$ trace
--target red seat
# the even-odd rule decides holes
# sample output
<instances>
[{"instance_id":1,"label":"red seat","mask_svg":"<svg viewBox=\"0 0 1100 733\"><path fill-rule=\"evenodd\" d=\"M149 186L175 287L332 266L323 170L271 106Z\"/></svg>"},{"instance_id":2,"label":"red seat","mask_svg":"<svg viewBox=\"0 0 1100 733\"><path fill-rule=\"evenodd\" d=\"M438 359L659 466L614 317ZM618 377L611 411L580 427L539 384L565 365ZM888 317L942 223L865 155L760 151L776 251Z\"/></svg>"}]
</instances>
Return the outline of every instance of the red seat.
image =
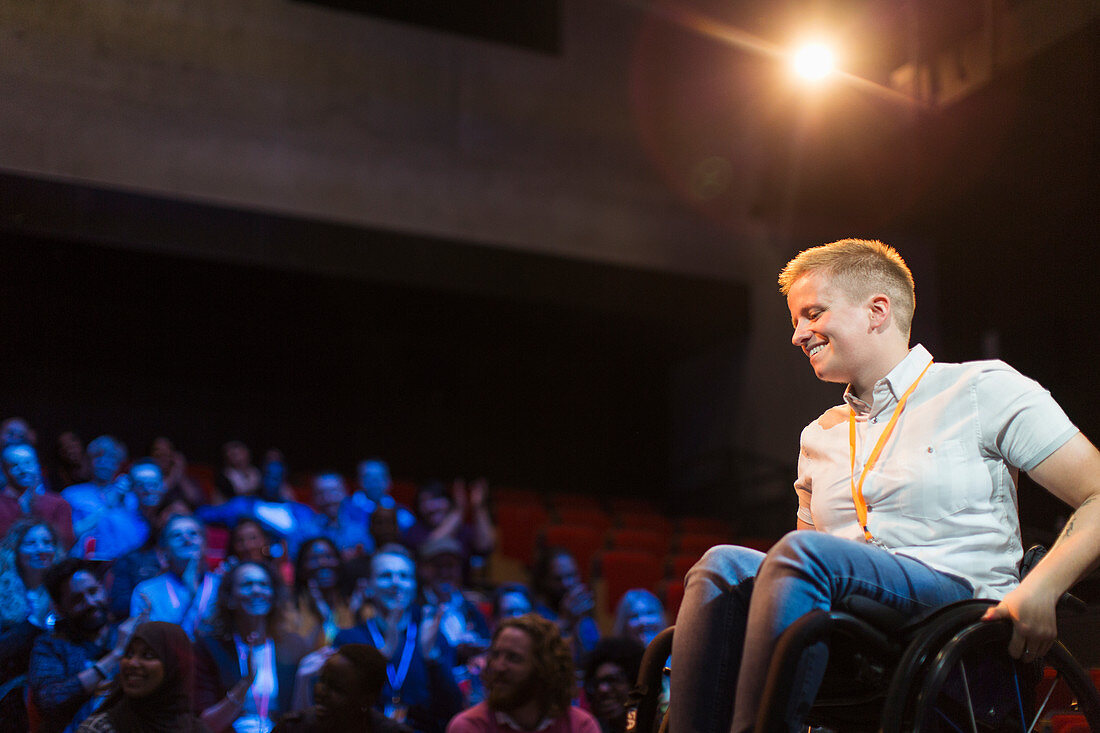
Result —
<instances>
[{"instance_id":1,"label":"red seat","mask_svg":"<svg viewBox=\"0 0 1100 733\"><path fill-rule=\"evenodd\" d=\"M667 536L671 534L673 529L672 524L665 516L653 511L626 511L618 514L619 527L633 529L647 529L663 533Z\"/></svg>"},{"instance_id":2,"label":"red seat","mask_svg":"<svg viewBox=\"0 0 1100 733\"><path fill-rule=\"evenodd\" d=\"M225 528L217 526L208 526L206 529L206 552L205 557L208 567L212 570L216 569L224 560L227 555L230 536L230 531Z\"/></svg>"},{"instance_id":3,"label":"red seat","mask_svg":"<svg viewBox=\"0 0 1100 733\"><path fill-rule=\"evenodd\" d=\"M669 580L664 589L663 599L667 617L671 624L675 618L682 603L685 587L682 580Z\"/></svg>"},{"instance_id":4,"label":"red seat","mask_svg":"<svg viewBox=\"0 0 1100 733\"><path fill-rule=\"evenodd\" d=\"M726 535L715 535L699 533L685 534L680 537L679 546L679 552L682 554L693 554L699 557L712 547L722 544L734 544L734 539Z\"/></svg>"},{"instance_id":5,"label":"red seat","mask_svg":"<svg viewBox=\"0 0 1100 733\"><path fill-rule=\"evenodd\" d=\"M216 471L213 467L203 464L190 463L187 467L185 473L190 478L201 488L208 502L212 498L215 492Z\"/></svg>"},{"instance_id":6,"label":"red seat","mask_svg":"<svg viewBox=\"0 0 1100 733\"><path fill-rule=\"evenodd\" d=\"M661 559L648 552L617 550L609 550L602 553L598 559L599 572L606 589L607 614L612 614L623 595L632 588L643 588L650 591L656 591L662 575Z\"/></svg>"},{"instance_id":7,"label":"red seat","mask_svg":"<svg viewBox=\"0 0 1100 733\"><path fill-rule=\"evenodd\" d=\"M497 542L501 553L530 567L533 563L538 533L548 520L548 514L540 503L528 503L524 504L505 502L496 505Z\"/></svg>"},{"instance_id":8,"label":"red seat","mask_svg":"<svg viewBox=\"0 0 1100 733\"><path fill-rule=\"evenodd\" d=\"M733 533L728 522L721 519L709 517L686 516L679 518L678 523L679 530L683 534L698 534L721 535L733 537Z\"/></svg>"},{"instance_id":9,"label":"red seat","mask_svg":"<svg viewBox=\"0 0 1100 733\"><path fill-rule=\"evenodd\" d=\"M610 547L619 550L635 550L648 552L658 557L662 557L667 553L669 541L668 536L657 531L646 529L635 529L630 528L610 531Z\"/></svg>"},{"instance_id":10,"label":"red seat","mask_svg":"<svg viewBox=\"0 0 1100 733\"><path fill-rule=\"evenodd\" d=\"M561 547L569 551L573 556L582 575L586 581L591 577L591 567L593 558L604 545L604 532L596 528L580 525L550 525L545 528L543 534L543 547Z\"/></svg>"},{"instance_id":11,"label":"red seat","mask_svg":"<svg viewBox=\"0 0 1100 733\"><path fill-rule=\"evenodd\" d=\"M561 525L590 526L604 533L611 527L612 523L610 516L599 507L585 506L559 506L554 510Z\"/></svg>"},{"instance_id":12,"label":"red seat","mask_svg":"<svg viewBox=\"0 0 1100 733\"><path fill-rule=\"evenodd\" d=\"M701 554L693 553L684 553L683 552L672 555L668 562L668 578L682 582L688 570L700 559Z\"/></svg>"},{"instance_id":13,"label":"red seat","mask_svg":"<svg viewBox=\"0 0 1100 733\"><path fill-rule=\"evenodd\" d=\"M1050 725L1049 729L1050 733L1090 733L1091 729L1084 715L1079 713L1074 713L1070 714L1057 714L1051 717Z\"/></svg>"}]
</instances>

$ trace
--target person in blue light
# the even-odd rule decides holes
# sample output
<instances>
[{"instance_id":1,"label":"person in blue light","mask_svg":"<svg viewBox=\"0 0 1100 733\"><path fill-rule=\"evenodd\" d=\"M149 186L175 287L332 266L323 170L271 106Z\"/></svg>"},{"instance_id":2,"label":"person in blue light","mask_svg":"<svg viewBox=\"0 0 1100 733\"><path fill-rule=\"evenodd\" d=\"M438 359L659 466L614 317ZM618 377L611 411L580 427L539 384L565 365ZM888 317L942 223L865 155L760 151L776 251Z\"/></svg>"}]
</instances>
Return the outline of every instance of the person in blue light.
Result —
<instances>
[{"instance_id":1,"label":"person in blue light","mask_svg":"<svg viewBox=\"0 0 1100 733\"><path fill-rule=\"evenodd\" d=\"M397 503L390 494L392 487L392 481L390 471L386 462L377 458L371 458L358 463L357 470L358 487L351 497L354 504L370 517L378 507L395 510L398 526L401 532L407 532L416 522L414 514L405 506Z\"/></svg>"},{"instance_id":2,"label":"person in blue light","mask_svg":"<svg viewBox=\"0 0 1100 733\"><path fill-rule=\"evenodd\" d=\"M73 525L77 540L72 552L72 556L98 560L112 560L142 545L149 535L150 528L139 512L139 499L133 491L129 474L120 471L128 455L125 446L113 437L104 435L90 442L87 450L92 466L92 482L70 486L62 491L62 496L72 507Z\"/></svg>"},{"instance_id":3,"label":"person in blue light","mask_svg":"<svg viewBox=\"0 0 1100 733\"><path fill-rule=\"evenodd\" d=\"M819 380L846 385L843 404L829 410L802 431L796 490L799 500L797 526L766 553L729 545L714 547L689 571L673 644L670 727L678 733L753 730L776 639L796 618L850 594L868 597L908 615L973 596L997 601L984 618L1012 620L1013 630L1007 653L1029 662L1044 656L1056 636L1055 602L1100 559L1100 455L1040 385L998 361L939 365L922 346L908 346L915 298L912 274L896 251L878 241L844 240L803 251L779 275L794 330L792 343L804 353ZM1022 552L1015 483L1020 469L1076 510L1047 556L1021 581L1017 568ZM796 731L816 694L828 652L817 644L803 654L784 716L789 730Z\"/></svg>"}]
</instances>

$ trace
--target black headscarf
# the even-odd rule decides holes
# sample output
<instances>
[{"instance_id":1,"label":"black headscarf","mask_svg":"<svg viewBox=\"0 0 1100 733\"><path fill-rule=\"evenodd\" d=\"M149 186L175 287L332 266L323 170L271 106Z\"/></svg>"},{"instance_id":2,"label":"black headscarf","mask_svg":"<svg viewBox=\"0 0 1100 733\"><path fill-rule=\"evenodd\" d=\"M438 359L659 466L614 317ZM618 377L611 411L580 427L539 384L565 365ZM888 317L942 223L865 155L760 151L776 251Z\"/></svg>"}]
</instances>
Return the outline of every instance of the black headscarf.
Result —
<instances>
[{"instance_id":1,"label":"black headscarf","mask_svg":"<svg viewBox=\"0 0 1100 733\"><path fill-rule=\"evenodd\" d=\"M139 625L131 639L141 639L150 647L164 666L164 678L160 686L149 695L139 698L131 698L123 694L120 686L104 704L108 718L116 730L136 733L207 732L207 727L197 720L192 713L191 699L194 671L193 656L189 638L180 626L169 622L152 621Z\"/></svg>"}]
</instances>

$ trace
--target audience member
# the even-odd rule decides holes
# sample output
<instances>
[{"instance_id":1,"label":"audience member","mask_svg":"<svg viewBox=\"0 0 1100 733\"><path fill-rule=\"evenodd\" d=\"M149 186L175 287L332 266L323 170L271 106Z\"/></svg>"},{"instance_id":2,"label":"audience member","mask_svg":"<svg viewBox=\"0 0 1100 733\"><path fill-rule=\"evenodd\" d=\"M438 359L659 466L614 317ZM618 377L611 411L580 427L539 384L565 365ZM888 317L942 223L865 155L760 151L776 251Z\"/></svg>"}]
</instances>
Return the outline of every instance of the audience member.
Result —
<instances>
[{"instance_id":1,"label":"audience member","mask_svg":"<svg viewBox=\"0 0 1100 733\"><path fill-rule=\"evenodd\" d=\"M623 637L633 639L645 647L668 625L662 603L654 594L644 589L636 588L627 591L617 605L611 635L615 637Z\"/></svg>"},{"instance_id":2,"label":"audience member","mask_svg":"<svg viewBox=\"0 0 1100 733\"><path fill-rule=\"evenodd\" d=\"M141 546L117 558L112 564L112 579L109 592L109 601L112 618L119 619L127 617L130 611L132 594L137 585L158 575L163 571L160 544L164 527L169 519L177 515L190 515L190 507L180 497L177 491L169 491L162 480L159 466L144 459L131 466L130 474L135 494L138 498L139 512L150 529L147 539Z\"/></svg>"},{"instance_id":3,"label":"audience member","mask_svg":"<svg viewBox=\"0 0 1100 733\"><path fill-rule=\"evenodd\" d=\"M477 606L478 597L464 588L465 559L461 545L449 536L422 543L419 553L419 567L422 594L425 604L424 617L441 615L440 630L452 647L459 651L460 661L470 655L484 650L488 646L489 632L487 621Z\"/></svg>"},{"instance_id":4,"label":"audience member","mask_svg":"<svg viewBox=\"0 0 1100 733\"><path fill-rule=\"evenodd\" d=\"M55 449L56 472L53 485L54 490L58 491L67 486L91 481L91 464L82 440L75 432L65 431L58 436Z\"/></svg>"},{"instance_id":5,"label":"audience member","mask_svg":"<svg viewBox=\"0 0 1100 733\"><path fill-rule=\"evenodd\" d=\"M368 555L374 550L373 540L368 530L369 517L348 498L344 478L337 472L324 472L316 475L313 481L313 502L317 512L315 516L315 533L327 537L335 543L344 559Z\"/></svg>"},{"instance_id":6,"label":"audience member","mask_svg":"<svg viewBox=\"0 0 1100 733\"><path fill-rule=\"evenodd\" d=\"M92 482L70 486L62 491L62 496L72 508L73 529L77 539L72 555L88 559L112 560L144 544L150 530L138 510L138 500L132 491L129 475L120 471L127 457L126 448L114 437L103 435L92 440L87 450L92 466Z\"/></svg>"},{"instance_id":7,"label":"audience member","mask_svg":"<svg viewBox=\"0 0 1100 733\"><path fill-rule=\"evenodd\" d=\"M396 502L391 495L392 481L388 465L379 458L370 458L359 463L357 467L358 486L352 497L353 502L367 515L371 517L377 508L394 509L399 529L403 533L409 530L416 522L415 515L406 507Z\"/></svg>"},{"instance_id":8,"label":"audience member","mask_svg":"<svg viewBox=\"0 0 1100 733\"><path fill-rule=\"evenodd\" d=\"M0 543L0 731L24 731L28 729L24 697L25 682L32 647L36 638L53 624L49 596L44 584L44 576L49 567L64 558L64 552L52 527L46 522L36 519L24 519L16 523Z\"/></svg>"},{"instance_id":9,"label":"audience member","mask_svg":"<svg viewBox=\"0 0 1100 733\"><path fill-rule=\"evenodd\" d=\"M170 439L160 435L151 442L149 449L149 455L161 470L167 493L180 496L193 509L205 503L206 497L200 485L187 474L187 461L183 453L177 450Z\"/></svg>"},{"instance_id":10,"label":"audience member","mask_svg":"<svg viewBox=\"0 0 1100 733\"><path fill-rule=\"evenodd\" d=\"M288 474L287 464L285 456L281 450L274 448L270 448L265 452L261 466L260 497L267 501L278 502L289 502L295 499L293 488L287 480Z\"/></svg>"},{"instance_id":11,"label":"audience member","mask_svg":"<svg viewBox=\"0 0 1100 733\"><path fill-rule=\"evenodd\" d=\"M564 637L572 643L578 660L591 650L599 639L599 631L592 617L595 604L593 594L582 581L575 559L568 550L561 548L547 548L537 559L533 569L532 586L536 600L535 611L544 617L556 622Z\"/></svg>"},{"instance_id":12,"label":"audience member","mask_svg":"<svg viewBox=\"0 0 1100 733\"><path fill-rule=\"evenodd\" d=\"M350 597L347 593L343 562L334 543L326 537L315 537L303 543L296 563L294 585L294 608L292 629L302 637L313 650L331 645L338 631L351 627L356 623L358 611L362 605L367 582L363 580Z\"/></svg>"},{"instance_id":13,"label":"audience member","mask_svg":"<svg viewBox=\"0 0 1100 733\"><path fill-rule=\"evenodd\" d=\"M214 504L219 504L237 496L255 496L259 494L261 482L261 475L259 469L252 465L250 451L244 443L239 441L231 441L223 444L223 467L215 482L215 494L212 498Z\"/></svg>"},{"instance_id":14,"label":"audience member","mask_svg":"<svg viewBox=\"0 0 1100 733\"><path fill-rule=\"evenodd\" d=\"M151 620L138 626L127 644L120 662L120 670L116 684L99 711L86 719L76 733L209 733L209 728L195 717L192 710L193 672L193 655L187 634L176 624Z\"/></svg>"},{"instance_id":15,"label":"audience member","mask_svg":"<svg viewBox=\"0 0 1100 733\"><path fill-rule=\"evenodd\" d=\"M14 523L20 519L35 518L45 521L54 529L65 550L72 546L74 537L70 506L65 500L45 490L36 451L30 444L12 444L0 450L0 468L6 479L6 484L0 491L0 534L6 534Z\"/></svg>"},{"instance_id":16,"label":"audience member","mask_svg":"<svg viewBox=\"0 0 1100 733\"><path fill-rule=\"evenodd\" d=\"M451 672L454 660L454 652L439 633L439 617L422 620L415 604L416 584L416 565L407 549L388 544L372 556L368 588L373 616L361 624L337 634L334 644L365 643L380 649L388 661L387 670L388 679L383 692L383 711L386 717L409 724L417 730L432 733L442 730L446 723L461 707L461 697Z\"/></svg>"},{"instance_id":17,"label":"audience member","mask_svg":"<svg viewBox=\"0 0 1100 733\"><path fill-rule=\"evenodd\" d=\"M381 547L388 544L404 544L404 536L399 526L396 508L377 507L371 514L369 520L369 531L374 547Z\"/></svg>"},{"instance_id":18,"label":"audience member","mask_svg":"<svg viewBox=\"0 0 1100 733\"><path fill-rule=\"evenodd\" d=\"M526 585L515 583L508 583L497 587L494 593L492 601L492 619L494 630L502 620L519 616L532 612L534 608L532 597L530 591Z\"/></svg>"},{"instance_id":19,"label":"audience member","mask_svg":"<svg viewBox=\"0 0 1100 733\"><path fill-rule=\"evenodd\" d=\"M32 648L28 678L29 700L40 718L38 733L55 733L74 731L100 701L96 690L104 682L114 679L131 633L143 619L131 618L116 627L108 623L106 592L88 561L70 558L53 565L46 573L44 580L58 617L52 633L39 635Z\"/></svg>"},{"instance_id":20,"label":"audience member","mask_svg":"<svg viewBox=\"0 0 1100 733\"><path fill-rule=\"evenodd\" d=\"M306 643L297 635L283 631L277 594L280 585L276 575L263 563L244 561L228 571L222 581L211 633L198 636L196 643L196 711L201 712L203 721L216 733L231 728L239 733L270 730L279 717L290 710L296 667L307 651Z\"/></svg>"},{"instance_id":21,"label":"audience member","mask_svg":"<svg viewBox=\"0 0 1100 733\"><path fill-rule=\"evenodd\" d=\"M29 445L33 447L37 447L37 437L36 433L25 419L20 417L9 417L0 424L0 448L12 445Z\"/></svg>"},{"instance_id":22,"label":"audience member","mask_svg":"<svg viewBox=\"0 0 1100 733\"><path fill-rule=\"evenodd\" d=\"M381 694L386 678L386 659L375 647L364 644L344 644L324 662L314 689L315 705L307 710L285 716L275 728L275 733L411 733L411 728L387 718L372 706Z\"/></svg>"},{"instance_id":23,"label":"audience member","mask_svg":"<svg viewBox=\"0 0 1100 733\"><path fill-rule=\"evenodd\" d=\"M637 678L640 665L645 650L644 646L634 639L610 637L601 640L587 657L584 672L585 692L591 711L599 723L602 733L625 733L627 726L627 709L629 694Z\"/></svg>"},{"instance_id":24,"label":"audience member","mask_svg":"<svg viewBox=\"0 0 1100 733\"><path fill-rule=\"evenodd\" d=\"M488 699L456 716L447 727L447 733L495 733L533 731L544 733L599 733L599 725L590 713L571 705L575 685L574 668L568 647L555 624L534 614L504 620L494 633L485 680L489 693Z\"/></svg>"},{"instance_id":25,"label":"audience member","mask_svg":"<svg viewBox=\"0 0 1100 733\"><path fill-rule=\"evenodd\" d=\"M495 544L495 531L486 505L488 489L486 479L477 479L470 487L468 493L463 480L455 480L451 493L441 482L430 482L419 487L416 499L417 523L406 532L406 544L415 549L426 541L449 536L460 543L467 558L475 555L484 556L492 552ZM472 522L466 523L467 507L472 515Z\"/></svg>"},{"instance_id":26,"label":"audience member","mask_svg":"<svg viewBox=\"0 0 1100 733\"><path fill-rule=\"evenodd\" d=\"M159 536L159 554L166 571L140 583L134 588L131 599L130 616L145 613L150 620L168 622L179 625L190 638L194 639L209 621L215 608L220 576L206 572L204 529L197 519L188 515L175 515L167 520Z\"/></svg>"}]
</instances>

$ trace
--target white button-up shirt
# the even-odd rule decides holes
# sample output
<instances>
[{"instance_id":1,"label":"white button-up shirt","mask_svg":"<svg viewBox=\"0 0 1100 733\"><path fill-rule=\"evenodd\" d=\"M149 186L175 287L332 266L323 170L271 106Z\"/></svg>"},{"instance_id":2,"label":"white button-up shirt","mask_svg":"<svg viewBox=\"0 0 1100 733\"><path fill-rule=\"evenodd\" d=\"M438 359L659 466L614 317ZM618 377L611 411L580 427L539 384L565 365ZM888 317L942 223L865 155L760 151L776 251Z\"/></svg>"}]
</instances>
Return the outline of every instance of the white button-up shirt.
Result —
<instances>
[{"instance_id":1,"label":"white button-up shirt","mask_svg":"<svg viewBox=\"0 0 1100 733\"><path fill-rule=\"evenodd\" d=\"M914 557L935 568L967 579L974 586L975 596L999 599L1018 584L1017 564L1022 555L1017 493L1018 469L1029 471L1079 432L1046 390L999 360L957 364L932 364L908 401L884 449L864 482L863 493L868 506L868 530L891 551ZM856 418L855 481L902 396L933 357L919 344L884 378L874 385L869 405L846 390L845 404L830 409L802 431L796 490L799 498L798 517L822 531L864 542L852 497L848 415L851 408Z\"/></svg>"}]
</instances>

